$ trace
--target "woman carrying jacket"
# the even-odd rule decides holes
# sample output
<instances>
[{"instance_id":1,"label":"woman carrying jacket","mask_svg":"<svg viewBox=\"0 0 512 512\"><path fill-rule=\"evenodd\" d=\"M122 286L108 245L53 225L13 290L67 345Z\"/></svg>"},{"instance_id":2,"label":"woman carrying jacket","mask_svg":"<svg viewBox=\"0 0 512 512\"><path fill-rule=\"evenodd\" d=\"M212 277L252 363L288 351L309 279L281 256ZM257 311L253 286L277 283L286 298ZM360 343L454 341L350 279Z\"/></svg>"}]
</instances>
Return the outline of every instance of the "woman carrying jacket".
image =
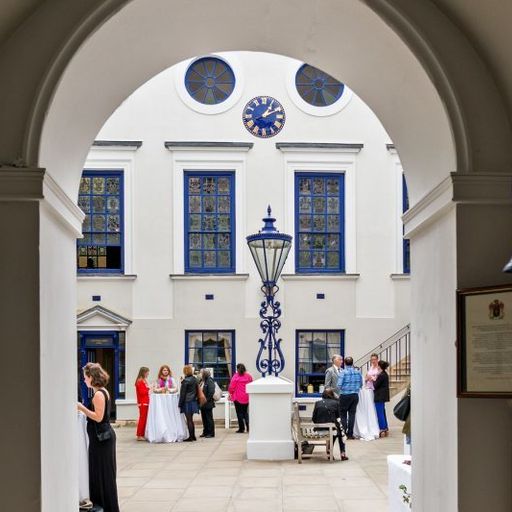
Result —
<instances>
[{"instance_id":1,"label":"woman carrying jacket","mask_svg":"<svg viewBox=\"0 0 512 512\"><path fill-rule=\"evenodd\" d=\"M232 378L228 390L230 398L234 403L238 421L239 429L235 432L240 433L249 432L249 416L248 412L249 396L246 391L246 385L253 381L253 377L247 372L244 364L240 363L237 366L237 371Z\"/></svg>"},{"instance_id":2,"label":"woman carrying jacket","mask_svg":"<svg viewBox=\"0 0 512 512\"><path fill-rule=\"evenodd\" d=\"M374 399L380 431L380 437L387 437L389 429L386 416L385 403L390 401L389 380L389 376L386 371L390 364L384 361L379 361L378 365L381 370L374 383Z\"/></svg>"},{"instance_id":3,"label":"woman carrying jacket","mask_svg":"<svg viewBox=\"0 0 512 512\"><path fill-rule=\"evenodd\" d=\"M198 400L198 382L193 373L193 368L188 365L183 368L184 379L183 379L181 384L179 402L179 406L181 413L185 414L189 433L189 437L184 441L189 442L196 441L194 424L193 419L193 415L199 413Z\"/></svg>"}]
</instances>

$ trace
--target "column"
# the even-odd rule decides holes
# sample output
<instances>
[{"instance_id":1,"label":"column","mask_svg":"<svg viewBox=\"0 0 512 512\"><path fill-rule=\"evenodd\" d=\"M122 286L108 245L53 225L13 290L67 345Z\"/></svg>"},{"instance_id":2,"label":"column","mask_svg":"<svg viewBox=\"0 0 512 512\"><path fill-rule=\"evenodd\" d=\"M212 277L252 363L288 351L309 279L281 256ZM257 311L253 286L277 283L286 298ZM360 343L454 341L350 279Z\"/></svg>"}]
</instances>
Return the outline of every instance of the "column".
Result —
<instances>
[{"instance_id":1,"label":"column","mask_svg":"<svg viewBox=\"0 0 512 512\"><path fill-rule=\"evenodd\" d=\"M77 465L64 462L77 458L76 395L77 391L76 350L76 293L75 242L81 231L82 212L43 169L15 168L0 168L0 282L3 295L0 320L3 355L2 392L4 416L0 426L4 450L2 462L3 487L10 490L2 498L2 506L8 509L32 512L76 509L78 498Z\"/></svg>"}]
</instances>

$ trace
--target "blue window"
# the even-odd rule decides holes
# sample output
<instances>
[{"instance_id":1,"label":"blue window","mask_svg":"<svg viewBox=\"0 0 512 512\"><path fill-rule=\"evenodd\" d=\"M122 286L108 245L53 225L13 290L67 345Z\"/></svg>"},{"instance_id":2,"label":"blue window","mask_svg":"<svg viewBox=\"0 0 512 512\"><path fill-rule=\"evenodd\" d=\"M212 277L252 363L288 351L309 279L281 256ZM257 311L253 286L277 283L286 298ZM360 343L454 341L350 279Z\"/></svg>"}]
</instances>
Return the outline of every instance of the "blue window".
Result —
<instances>
[{"instance_id":1,"label":"blue window","mask_svg":"<svg viewBox=\"0 0 512 512\"><path fill-rule=\"evenodd\" d=\"M235 76L233 70L225 61L215 57L204 57L194 61L187 70L185 76L185 85L187 90L191 97L200 103L208 105L213 105L221 103L227 99L233 92L235 85Z\"/></svg>"},{"instance_id":2,"label":"blue window","mask_svg":"<svg viewBox=\"0 0 512 512\"><path fill-rule=\"evenodd\" d=\"M125 332L111 331L98 331L92 332L86 331L82 331L78 333L78 368L80 388L79 387L80 399L89 404L92 397L92 390L88 389L84 382L81 369L88 362L97 362L104 368L111 377L106 387L112 397L111 419L115 420L116 416L115 400L125 398L126 383L125 366Z\"/></svg>"},{"instance_id":3,"label":"blue window","mask_svg":"<svg viewBox=\"0 0 512 512\"><path fill-rule=\"evenodd\" d=\"M184 211L185 225L185 272L220 273L224 272L231 273L235 271L235 197L234 193L235 183L234 172L226 171L209 171L203 172L185 171L185 192Z\"/></svg>"},{"instance_id":4,"label":"blue window","mask_svg":"<svg viewBox=\"0 0 512 512\"><path fill-rule=\"evenodd\" d=\"M303 64L299 69L296 74L295 82L297 91L303 100L312 106L323 107L331 105L341 98L344 90L344 84L319 69L307 64Z\"/></svg>"},{"instance_id":5,"label":"blue window","mask_svg":"<svg viewBox=\"0 0 512 512\"><path fill-rule=\"evenodd\" d=\"M326 370L332 365L331 358L336 354L344 355L344 330L296 330L296 395L307 396L320 396L320 386L324 386Z\"/></svg>"},{"instance_id":6,"label":"blue window","mask_svg":"<svg viewBox=\"0 0 512 512\"><path fill-rule=\"evenodd\" d=\"M196 370L207 368L211 369L213 378L224 391L228 389L229 383L235 369L236 354L235 353L235 330L216 331L188 330L185 333L185 364L192 364Z\"/></svg>"},{"instance_id":7,"label":"blue window","mask_svg":"<svg viewBox=\"0 0 512 512\"><path fill-rule=\"evenodd\" d=\"M295 228L296 242L295 247L297 272L345 272L344 251L344 175L339 173L295 173Z\"/></svg>"},{"instance_id":8,"label":"blue window","mask_svg":"<svg viewBox=\"0 0 512 512\"><path fill-rule=\"evenodd\" d=\"M79 191L78 204L85 214L82 230L84 238L77 240L77 267L79 273L123 272L123 175L122 171L95 171L83 170Z\"/></svg>"},{"instance_id":9,"label":"blue window","mask_svg":"<svg viewBox=\"0 0 512 512\"><path fill-rule=\"evenodd\" d=\"M410 239L403 239L403 274L410 274ZM407 186L406 180L404 175L402 173L402 210L404 214L409 208L409 202Z\"/></svg>"}]
</instances>

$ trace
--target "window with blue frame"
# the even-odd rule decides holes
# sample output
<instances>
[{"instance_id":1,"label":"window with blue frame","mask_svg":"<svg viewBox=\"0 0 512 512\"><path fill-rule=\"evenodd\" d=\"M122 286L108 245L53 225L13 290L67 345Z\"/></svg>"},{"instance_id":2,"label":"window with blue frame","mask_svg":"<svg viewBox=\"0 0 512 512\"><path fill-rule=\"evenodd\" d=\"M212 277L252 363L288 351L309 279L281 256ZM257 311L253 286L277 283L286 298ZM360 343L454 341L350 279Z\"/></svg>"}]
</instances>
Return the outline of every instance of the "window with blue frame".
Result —
<instances>
[{"instance_id":1,"label":"window with blue frame","mask_svg":"<svg viewBox=\"0 0 512 512\"><path fill-rule=\"evenodd\" d=\"M296 242L295 246L296 266L296 272L345 272L344 249L344 173L308 173L296 172L295 177L295 230Z\"/></svg>"},{"instance_id":2,"label":"window with blue frame","mask_svg":"<svg viewBox=\"0 0 512 512\"><path fill-rule=\"evenodd\" d=\"M191 97L200 103L207 105L215 105L223 102L233 93L235 86L235 76L231 67L223 60L217 57L203 57L194 61L187 70L185 76L185 85L187 90Z\"/></svg>"},{"instance_id":3,"label":"window with blue frame","mask_svg":"<svg viewBox=\"0 0 512 512\"><path fill-rule=\"evenodd\" d=\"M403 274L410 274L410 240L403 238ZM402 173L402 212L405 213L409 208L409 202L407 186L406 180L404 175ZM403 230L404 233L404 227Z\"/></svg>"},{"instance_id":4,"label":"window with blue frame","mask_svg":"<svg viewBox=\"0 0 512 512\"><path fill-rule=\"evenodd\" d=\"M340 99L344 90L344 84L334 78L321 70L308 64L303 64L297 71L295 79L295 83L297 91L303 100L309 104L318 107L325 107L331 105Z\"/></svg>"},{"instance_id":5,"label":"window with blue frame","mask_svg":"<svg viewBox=\"0 0 512 512\"><path fill-rule=\"evenodd\" d=\"M326 370L332 365L331 358L336 354L344 355L344 330L296 330L296 396L319 396L321 393L320 386L324 386Z\"/></svg>"},{"instance_id":6,"label":"window with blue frame","mask_svg":"<svg viewBox=\"0 0 512 512\"><path fill-rule=\"evenodd\" d=\"M123 171L96 171L84 170L81 178L78 201L79 206L85 214L82 228L83 238L77 241L77 268L79 273L98 273L107 272L119 273L123 271Z\"/></svg>"},{"instance_id":7,"label":"window with blue frame","mask_svg":"<svg viewBox=\"0 0 512 512\"><path fill-rule=\"evenodd\" d=\"M232 376L235 369L236 356L235 351L235 330L215 331L195 331L185 331L185 364L192 364L196 370L204 368L208 368L212 371L212 376L223 390L227 390Z\"/></svg>"},{"instance_id":8,"label":"window with blue frame","mask_svg":"<svg viewBox=\"0 0 512 512\"><path fill-rule=\"evenodd\" d=\"M235 272L235 177L234 172L226 171L185 171L185 198L184 202L185 234L185 272L192 273L230 273Z\"/></svg>"}]
</instances>

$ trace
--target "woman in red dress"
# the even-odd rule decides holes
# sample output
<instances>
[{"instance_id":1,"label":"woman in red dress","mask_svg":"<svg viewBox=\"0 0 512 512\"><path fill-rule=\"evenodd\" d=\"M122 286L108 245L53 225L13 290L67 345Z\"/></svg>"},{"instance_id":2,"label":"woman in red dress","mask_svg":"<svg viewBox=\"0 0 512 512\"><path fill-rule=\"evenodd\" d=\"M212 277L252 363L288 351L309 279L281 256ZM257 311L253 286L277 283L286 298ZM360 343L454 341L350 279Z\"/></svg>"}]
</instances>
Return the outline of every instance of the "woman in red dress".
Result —
<instances>
[{"instance_id":1,"label":"woman in red dress","mask_svg":"<svg viewBox=\"0 0 512 512\"><path fill-rule=\"evenodd\" d=\"M147 380L150 372L149 368L145 367L141 367L135 382L137 401L139 409L139 418L136 435L139 442L145 440L145 432L148 412L149 404L149 393L150 387Z\"/></svg>"}]
</instances>

